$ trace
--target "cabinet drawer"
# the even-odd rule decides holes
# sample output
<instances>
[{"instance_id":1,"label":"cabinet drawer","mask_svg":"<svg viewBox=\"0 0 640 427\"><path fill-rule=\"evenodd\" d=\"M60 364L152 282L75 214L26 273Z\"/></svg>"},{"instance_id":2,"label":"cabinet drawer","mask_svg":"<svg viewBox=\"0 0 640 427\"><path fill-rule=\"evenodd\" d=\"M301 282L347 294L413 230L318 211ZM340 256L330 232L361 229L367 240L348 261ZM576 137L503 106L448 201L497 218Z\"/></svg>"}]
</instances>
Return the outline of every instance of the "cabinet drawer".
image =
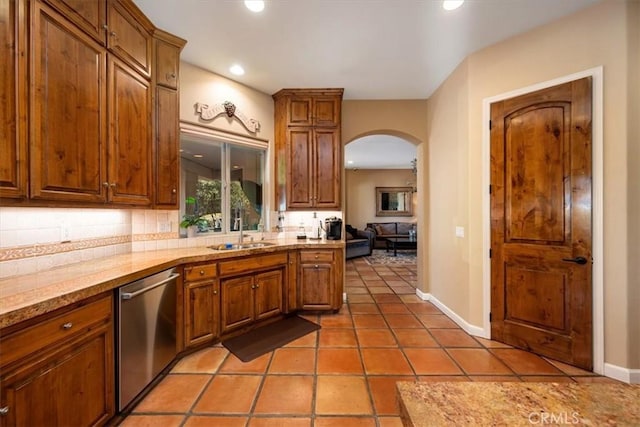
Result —
<instances>
[{"instance_id":1,"label":"cabinet drawer","mask_svg":"<svg viewBox=\"0 0 640 427\"><path fill-rule=\"evenodd\" d=\"M61 314L1 338L0 353L1 366L4 366L50 345L66 340L93 325L101 323L110 318L112 314L112 297L109 296L86 305Z\"/></svg>"},{"instance_id":2,"label":"cabinet drawer","mask_svg":"<svg viewBox=\"0 0 640 427\"><path fill-rule=\"evenodd\" d=\"M185 267L184 272L184 277L186 282L189 282L214 278L217 277L217 264L208 264L204 265L196 265Z\"/></svg>"},{"instance_id":3,"label":"cabinet drawer","mask_svg":"<svg viewBox=\"0 0 640 427\"><path fill-rule=\"evenodd\" d=\"M238 259L224 262L220 262L220 275L223 276L252 271L259 270L279 265L287 264L288 258L286 251L281 253L277 253L245 258L247 259Z\"/></svg>"},{"instance_id":4,"label":"cabinet drawer","mask_svg":"<svg viewBox=\"0 0 640 427\"><path fill-rule=\"evenodd\" d=\"M334 251L326 250L305 251L300 251L300 260L302 263L325 262L333 262L334 258Z\"/></svg>"}]
</instances>

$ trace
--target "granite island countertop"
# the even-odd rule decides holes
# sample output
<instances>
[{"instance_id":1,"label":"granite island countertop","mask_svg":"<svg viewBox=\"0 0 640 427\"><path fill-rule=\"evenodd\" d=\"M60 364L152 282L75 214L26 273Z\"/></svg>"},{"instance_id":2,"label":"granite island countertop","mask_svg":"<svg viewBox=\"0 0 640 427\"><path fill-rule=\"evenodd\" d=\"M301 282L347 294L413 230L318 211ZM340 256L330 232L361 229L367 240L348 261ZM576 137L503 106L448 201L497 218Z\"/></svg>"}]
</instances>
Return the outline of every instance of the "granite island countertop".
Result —
<instances>
[{"instance_id":1,"label":"granite island countertop","mask_svg":"<svg viewBox=\"0 0 640 427\"><path fill-rule=\"evenodd\" d=\"M0 328L6 327L113 289L151 274L186 263L213 261L235 257L294 249L315 248L344 248L344 241L282 239L267 241L273 245L256 248L229 250L217 250L204 246L128 253L75 263L32 274L10 277L0 280Z\"/></svg>"},{"instance_id":2,"label":"granite island countertop","mask_svg":"<svg viewBox=\"0 0 640 427\"><path fill-rule=\"evenodd\" d=\"M589 383L580 384L568 383L466 382L397 382L398 398L403 425L407 427L446 426L520 426L545 425L640 426L640 385Z\"/></svg>"}]
</instances>

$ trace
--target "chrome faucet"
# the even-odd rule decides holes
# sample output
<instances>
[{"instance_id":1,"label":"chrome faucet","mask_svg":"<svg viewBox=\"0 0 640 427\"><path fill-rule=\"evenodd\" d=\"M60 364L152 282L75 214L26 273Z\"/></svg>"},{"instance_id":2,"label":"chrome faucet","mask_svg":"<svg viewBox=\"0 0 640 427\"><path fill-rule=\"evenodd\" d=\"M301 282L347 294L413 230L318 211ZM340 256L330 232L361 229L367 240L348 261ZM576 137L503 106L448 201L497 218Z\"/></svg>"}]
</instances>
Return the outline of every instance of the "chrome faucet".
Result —
<instances>
[{"instance_id":1,"label":"chrome faucet","mask_svg":"<svg viewBox=\"0 0 640 427\"><path fill-rule=\"evenodd\" d=\"M244 210L240 205L236 210L237 214L236 221L239 225L239 239L238 244L241 245L243 244L243 237L244 239L243 230L243 222Z\"/></svg>"}]
</instances>

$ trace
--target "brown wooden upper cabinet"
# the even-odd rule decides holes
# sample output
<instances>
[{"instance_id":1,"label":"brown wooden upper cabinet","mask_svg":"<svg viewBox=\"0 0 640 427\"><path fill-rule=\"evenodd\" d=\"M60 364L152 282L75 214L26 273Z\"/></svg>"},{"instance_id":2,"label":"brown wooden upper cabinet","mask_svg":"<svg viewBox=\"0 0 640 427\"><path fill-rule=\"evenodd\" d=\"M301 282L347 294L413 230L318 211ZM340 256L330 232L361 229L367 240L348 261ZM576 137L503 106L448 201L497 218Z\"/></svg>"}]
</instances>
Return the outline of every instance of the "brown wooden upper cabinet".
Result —
<instances>
[{"instance_id":1,"label":"brown wooden upper cabinet","mask_svg":"<svg viewBox=\"0 0 640 427\"><path fill-rule=\"evenodd\" d=\"M8 20L0 19L0 54L9 60L0 64L0 97L3 101L0 117L11 114L13 120L0 120L3 153L11 154L0 159L0 197L6 200L29 198L34 205L86 205L110 203L127 206L152 206L155 201L154 175L158 170L156 162L175 167L177 171L162 177L176 182L161 185L169 189L162 207L177 207L177 178L178 134L177 73L180 51L185 41L174 36L170 38L173 51L169 54L160 48L164 66L171 61L169 74L173 76L171 97L164 96L161 102L169 108L156 123L154 60L154 34L161 34L130 0L7 0L0 5L0 11Z\"/></svg>"},{"instance_id":2,"label":"brown wooden upper cabinet","mask_svg":"<svg viewBox=\"0 0 640 427\"><path fill-rule=\"evenodd\" d=\"M341 136L341 106L343 89L284 89L273 95L275 102L276 189L276 201L278 210L315 209L339 209L341 204L342 151Z\"/></svg>"},{"instance_id":3,"label":"brown wooden upper cabinet","mask_svg":"<svg viewBox=\"0 0 640 427\"><path fill-rule=\"evenodd\" d=\"M26 0L15 1L0 1L0 59L0 115L0 170L0 197L23 199L27 197L27 172L28 168L27 157L26 124L26 86L27 82L26 73Z\"/></svg>"},{"instance_id":4,"label":"brown wooden upper cabinet","mask_svg":"<svg viewBox=\"0 0 640 427\"><path fill-rule=\"evenodd\" d=\"M182 39L157 29L154 33L155 45L155 62L154 79L156 83L154 108L155 112L154 141L154 173L155 193L154 207L166 209L178 209L179 205L178 193L180 172L179 139L179 126L177 118L179 117L179 63L180 53L186 42Z\"/></svg>"}]
</instances>

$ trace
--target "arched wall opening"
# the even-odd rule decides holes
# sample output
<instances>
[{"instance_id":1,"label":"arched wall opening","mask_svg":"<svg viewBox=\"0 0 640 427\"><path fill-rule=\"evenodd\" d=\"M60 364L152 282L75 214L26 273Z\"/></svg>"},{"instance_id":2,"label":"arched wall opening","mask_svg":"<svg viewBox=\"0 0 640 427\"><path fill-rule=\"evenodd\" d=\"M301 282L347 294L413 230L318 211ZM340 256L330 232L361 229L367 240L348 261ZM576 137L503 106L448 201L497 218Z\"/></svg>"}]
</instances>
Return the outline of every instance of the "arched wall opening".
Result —
<instances>
[{"instance_id":1,"label":"arched wall opening","mask_svg":"<svg viewBox=\"0 0 640 427\"><path fill-rule=\"evenodd\" d=\"M425 180L427 175L424 169L426 152L425 143L417 137L402 131L386 129L375 129L357 134L344 143L343 207L345 223L362 230L368 222L410 222L415 224L418 231L418 245L416 261L418 269L417 289L426 293L429 289L425 281L425 268L427 264L427 210L425 206L427 186ZM413 192L412 203L413 203L412 216L392 217L376 217L376 187L411 187ZM350 164L350 151L355 151L360 155L359 160L363 159L361 149L367 147L368 143L370 149L365 152L366 157L364 165L356 160ZM400 150L411 156L403 162L390 151L385 151L385 140L389 141L389 150ZM359 144L363 145L357 150L349 150Z\"/></svg>"}]
</instances>

